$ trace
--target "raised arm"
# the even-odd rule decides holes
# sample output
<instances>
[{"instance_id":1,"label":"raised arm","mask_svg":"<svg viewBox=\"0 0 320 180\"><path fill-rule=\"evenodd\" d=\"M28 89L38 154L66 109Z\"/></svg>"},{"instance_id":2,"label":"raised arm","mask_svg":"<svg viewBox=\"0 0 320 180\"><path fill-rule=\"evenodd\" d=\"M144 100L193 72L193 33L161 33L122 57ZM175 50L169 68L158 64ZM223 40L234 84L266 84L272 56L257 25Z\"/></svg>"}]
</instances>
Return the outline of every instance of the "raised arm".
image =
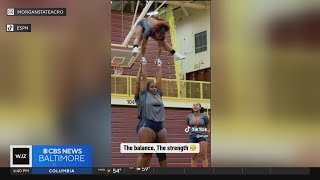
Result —
<instances>
[{"instance_id":1,"label":"raised arm","mask_svg":"<svg viewBox=\"0 0 320 180\"><path fill-rule=\"evenodd\" d=\"M140 92L142 92L147 90L147 75L146 70L147 62L145 56L146 48L148 40L148 38L143 37L143 40L141 50L141 54L142 58L141 63L141 78L142 78L140 82Z\"/></svg>"},{"instance_id":2,"label":"raised arm","mask_svg":"<svg viewBox=\"0 0 320 180\"><path fill-rule=\"evenodd\" d=\"M141 48L141 53L142 57L145 57L146 48L148 40L147 38L143 37L143 40Z\"/></svg>"},{"instance_id":3,"label":"raised arm","mask_svg":"<svg viewBox=\"0 0 320 180\"><path fill-rule=\"evenodd\" d=\"M140 66L137 74L135 87L134 92L134 97L138 97L139 95L140 88L141 74L141 64L140 62Z\"/></svg>"},{"instance_id":4,"label":"raised arm","mask_svg":"<svg viewBox=\"0 0 320 180\"><path fill-rule=\"evenodd\" d=\"M140 88L140 92L143 92L147 90L147 74L146 70L147 62L145 58L143 57L142 56L141 65L141 75Z\"/></svg>"},{"instance_id":5,"label":"raised arm","mask_svg":"<svg viewBox=\"0 0 320 180\"><path fill-rule=\"evenodd\" d=\"M158 41L158 45L157 50L156 59L160 59L160 54L161 56L162 49L164 45L164 41Z\"/></svg>"},{"instance_id":6,"label":"raised arm","mask_svg":"<svg viewBox=\"0 0 320 180\"><path fill-rule=\"evenodd\" d=\"M162 93L161 83L162 75L162 63L160 59L161 52L163 45L164 42L162 41L158 41L157 56L156 62L155 63L157 67L156 78L156 84L158 91Z\"/></svg>"},{"instance_id":7,"label":"raised arm","mask_svg":"<svg viewBox=\"0 0 320 180\"><path fill-rule=\"evenodd\" d=\"M210 133L210 127L211 127L209 118L207 117L209 116L205 116L205 120L207 132Z\"/></svg>"},{"instance_id":8,"label":"raised arm","mask_svg":"<svg viewBox=\"0 0 320 180\"><path fill-rule=\"evenodd\" d=\"M159 61L155 64L157 64L156 81L156 85L159 93L160 91L162 94L161 80L162 82L162 63L159 59L156 61Z\"/></svg>"}]
</instances>

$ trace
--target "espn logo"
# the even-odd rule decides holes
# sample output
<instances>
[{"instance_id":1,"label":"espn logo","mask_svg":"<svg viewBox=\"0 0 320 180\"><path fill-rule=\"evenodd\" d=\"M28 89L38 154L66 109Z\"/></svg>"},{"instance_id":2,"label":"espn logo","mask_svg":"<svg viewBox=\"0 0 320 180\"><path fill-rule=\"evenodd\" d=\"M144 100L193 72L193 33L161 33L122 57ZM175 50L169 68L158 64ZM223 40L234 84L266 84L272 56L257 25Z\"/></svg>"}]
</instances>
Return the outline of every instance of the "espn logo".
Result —
<instances>
[{"instance_id":1,"label":"espn logo","mask_svg":"<svg viewBox=\"0 0 320 180\"><path fill-rule=\"evenodd\" d=\"M32 146L30 145L11 145L10 148L10 167L32 167Z\"/></svg>"}]
</instances>

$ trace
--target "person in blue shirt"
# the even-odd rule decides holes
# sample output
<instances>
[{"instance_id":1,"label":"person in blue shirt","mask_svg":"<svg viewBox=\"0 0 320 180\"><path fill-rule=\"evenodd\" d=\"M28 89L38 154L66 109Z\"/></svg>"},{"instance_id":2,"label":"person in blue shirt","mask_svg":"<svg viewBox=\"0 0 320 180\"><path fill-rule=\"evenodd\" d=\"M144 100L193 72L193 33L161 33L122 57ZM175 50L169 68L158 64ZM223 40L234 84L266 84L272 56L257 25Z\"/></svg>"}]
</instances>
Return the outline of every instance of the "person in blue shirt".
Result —
<instances>
[{"instance_id":1,"label":"person in blue shirt","mask_svg":"<svg viewBox=\"0 0 320 180\"><path fill-rule=\"evenodd\" d=\"M200 145L200 152L199 154L202 160L202 166L204 167L208 167L207 149L208 143L207 141L209 132L209 120L208 116L204 113L204 108L200 106L202 105L199 103L195 103L194 105L193 103L192 113L187 116L186 119L186 124L188 125L189 129L189 142L192 143L199 143ZM191 167L196 167L197 165L197 160L198 154L192 154L191 163Z\"/></svg>"}]
</instances>

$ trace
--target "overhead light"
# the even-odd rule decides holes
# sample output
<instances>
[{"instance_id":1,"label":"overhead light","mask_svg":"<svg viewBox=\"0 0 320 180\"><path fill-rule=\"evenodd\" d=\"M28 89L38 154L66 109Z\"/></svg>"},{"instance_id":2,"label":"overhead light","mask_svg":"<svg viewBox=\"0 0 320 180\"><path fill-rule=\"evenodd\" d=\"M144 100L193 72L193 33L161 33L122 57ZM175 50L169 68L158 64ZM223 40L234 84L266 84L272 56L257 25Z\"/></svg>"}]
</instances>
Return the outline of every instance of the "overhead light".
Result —
<instances>
[{"instance_id":1,"label":"overhead light","mask_svg":"<svg viewBox=\"0 0 320 180\"><path fill-rule=\"evenodd\" d=\"M146 14L150 16L151 15L157 15L158 13L158 11L152 11L154 12L150 12Z\"/></svg>"}]
</instances>

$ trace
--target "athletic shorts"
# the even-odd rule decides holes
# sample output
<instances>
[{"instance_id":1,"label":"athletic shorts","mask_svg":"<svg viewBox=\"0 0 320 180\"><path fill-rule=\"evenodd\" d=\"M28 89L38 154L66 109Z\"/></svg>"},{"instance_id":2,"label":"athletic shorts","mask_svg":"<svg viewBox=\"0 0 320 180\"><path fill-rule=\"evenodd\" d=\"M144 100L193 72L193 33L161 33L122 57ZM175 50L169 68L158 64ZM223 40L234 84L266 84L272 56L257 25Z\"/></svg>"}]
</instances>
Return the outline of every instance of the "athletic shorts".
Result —
<instances>
[{"instance_id":1,"label":"athletic shorts","mask_svg":"<svg viewBox=\"0 0 320 180\"><path fill-rule=\"evenodd\" d=\"M205 137L199 137L189 136L189 142L192 143L198 143L202 141L207 141L207 138Z\"/></svg>"},{"instance_id":2,"label":"athletic shorts","mask_svg":"<svg viewBox=\"0 0 320 180\"><path fill-rule=\"evenodd\" d=\"M143 127L147 127L151 129L156 133L157 133L163 129L164 127L163 122L157 122L152 120L141 118L143 119L140 119L136 128L136 132L138 133L139 129Z\"/></svg>"},{"instance_id":3,"label":"athletic shorts","mask_svg":"<svg viewBox=\"0 0 320 180\"><path fill-rule=\"evenodd\" d=\"M141 20L136 24L139 25L143 28L143 31L146 29L148 25L146 24L148 23L146 19L143 19Z\"/></svg>"},{"instance_id":4,"label":"athletic shorts","mask_svg":"<svg viewBox=\"0 0 320 180\"><path fill-rule=\"evenodd\" d=\"M150 120L143 119L139 119L139 121L136 128L136 132L138 133L139 129L142 127L148 127L154 130L156 133L160 131L160 130L164 128L163 126L163 122L160 122L160 123ZM159 160L160 161L166 160L166 154L164 153L156 153L157 157ZM144 153L147 154L153 154L151 153ZM157 143L159 142L154 142Z\"/></svg>"},{"instance_id":5,"label":"athletic shorts","mask_svg":"<svg viewBox=\"0 0 320 180\"><path fill-rule=\"evenodd\" d=\"M144 38L148 39L152 34L152 27L148 24L147 20L148 21L147 19L143 19L136 24L139 25L143 28L143 34Z\"/></svg>"}]
</instances>

